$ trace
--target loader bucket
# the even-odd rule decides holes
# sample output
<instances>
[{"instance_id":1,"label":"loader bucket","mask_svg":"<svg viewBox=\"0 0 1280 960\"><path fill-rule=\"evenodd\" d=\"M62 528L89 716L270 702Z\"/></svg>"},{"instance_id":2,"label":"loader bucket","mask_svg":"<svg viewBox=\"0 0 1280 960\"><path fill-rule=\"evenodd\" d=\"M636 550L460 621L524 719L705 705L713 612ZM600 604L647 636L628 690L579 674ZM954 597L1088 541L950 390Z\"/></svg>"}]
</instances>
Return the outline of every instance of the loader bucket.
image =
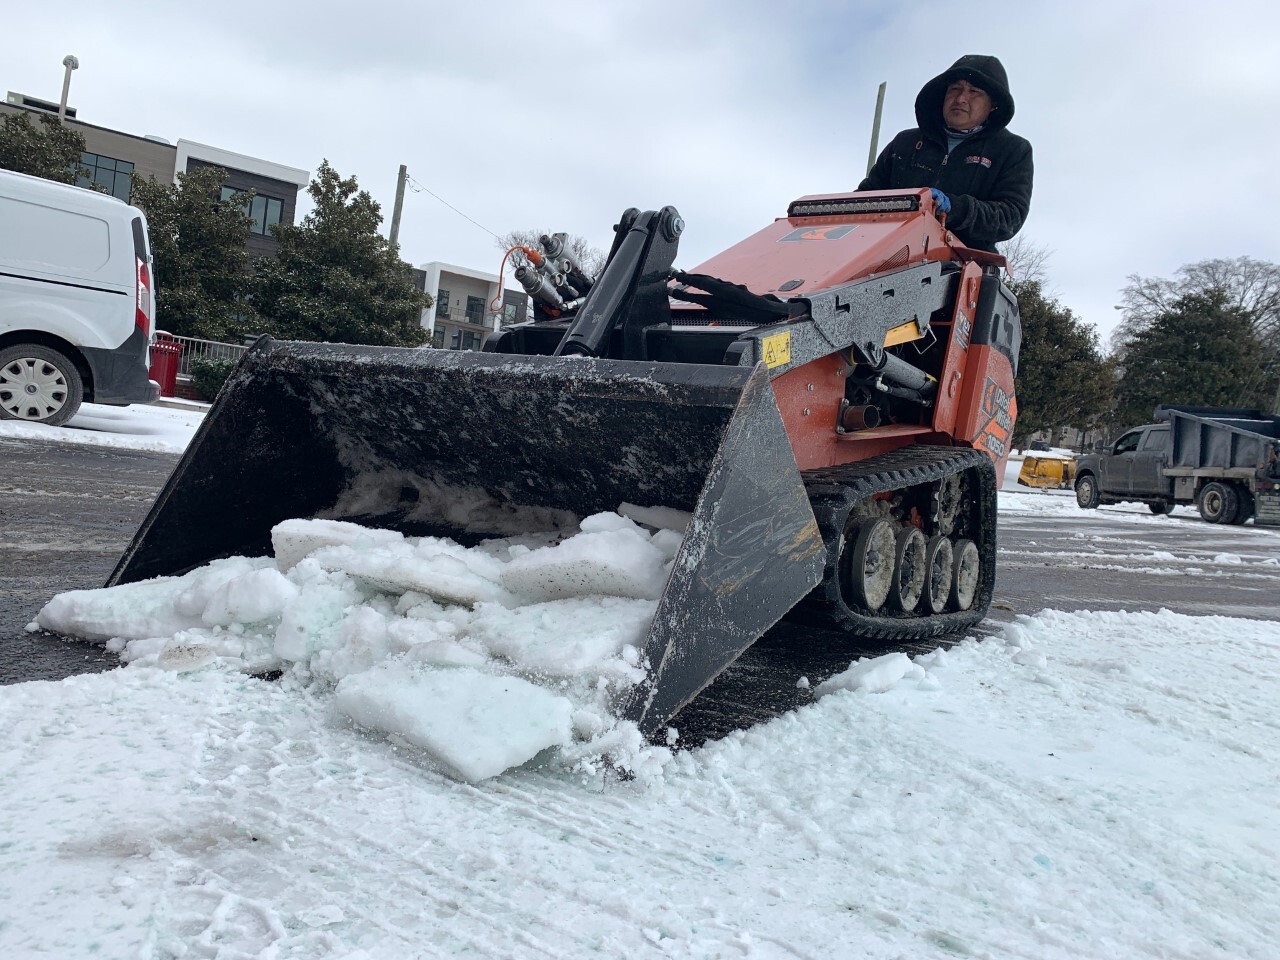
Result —
<instances>
[{"instance_id":1,"label":"loader bucket","mask_svg":"<svg viewBox=\"0 0 1280 960\"><path fill-rule=\"evenodd\" d=\"M579 518L628 503L685 510L693 515L644 646L651 672L619 710L651 735L820 581L825 551L763 364L756 368L289 342L261 338L237 366L107 584L111 585L176 574L224 556L268 554L272 527L287 519L323 516L420 535L448 536L465 543L547 528L557 516Z\"/></svg>"}]
</instances>

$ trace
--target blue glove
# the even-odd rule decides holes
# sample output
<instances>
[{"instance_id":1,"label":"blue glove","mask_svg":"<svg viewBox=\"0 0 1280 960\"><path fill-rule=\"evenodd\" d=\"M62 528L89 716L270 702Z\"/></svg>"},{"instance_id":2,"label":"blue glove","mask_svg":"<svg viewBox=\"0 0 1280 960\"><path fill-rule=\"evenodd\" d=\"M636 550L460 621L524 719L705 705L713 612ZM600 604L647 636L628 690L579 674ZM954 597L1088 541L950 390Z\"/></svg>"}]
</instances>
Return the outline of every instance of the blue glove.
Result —
<instances>
[{"instance_id":1,"label":"blue glove","mask_svg":"<svg viewBox=\"0 0 1280 960\"><path fill-rule=\"evenodd\" d=\"M946 194L936 188L931 188L932 197L935 205L936 211L945 214L949 213L951 209L951 203Z\"/></svg>"}]
</instances>

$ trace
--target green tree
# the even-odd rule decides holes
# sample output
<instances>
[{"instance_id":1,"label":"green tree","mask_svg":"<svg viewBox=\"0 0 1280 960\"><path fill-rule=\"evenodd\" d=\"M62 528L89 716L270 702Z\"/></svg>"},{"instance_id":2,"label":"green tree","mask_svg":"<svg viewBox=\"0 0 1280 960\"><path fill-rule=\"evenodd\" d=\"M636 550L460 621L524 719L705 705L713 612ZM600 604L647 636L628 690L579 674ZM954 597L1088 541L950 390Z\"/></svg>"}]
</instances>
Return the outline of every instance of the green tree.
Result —
<instances>
[{"instance_id":1,"label":"green tree","mask_svg":"<svg viewBox=\"0 0 1280 960\"><path fill-rule=\"evenodd\" d=\"M255 303L267 332L288 339L359 344L417 346L429 341L430 333L421 326L421 314L434 300L414 286L410 266L399 259L397 252L377 231L382 219L379 206L366 191L359 190L355 177L343 179L325 160L307 189L315 206L300 225L281 225L271 228L281 247L276 258L256 260L259 287Z\"/></svg>"},{"instance_id":2,"label":"green tree","mask_svg":"<svg viewBox=\"0 0 1280 960\"><path fill-rule=\"evenodd\" d=\"M57 118L45 115L40 117L39 125L34 125L26 110L8 115L0 126L0 168L69 184L75 182L81 169L80 160L85 148L84 137L77 131L59 122Z\"/></svg>"},{"instance_id":3,"label":"green tree","mask_svg":"<svg viewBox=\"0 0 1280 960\"><path fill-rule=\"evenodd\" d=\"M1125 321L1113 337L1113 346L1122 357L1133 338L1149 328L1153 322L1176 309L1175 305L1180 298L1193 294L1209 296L1217 292L1223 295L1225 305L1247 312L1263 354L1263 362L1254 370L1253 381L1246 386L1251 390L1263 383L1280 381L1280 265L1245 257L1206 260L1185 265L1178 270L1174 279L1131 276L1121 295ZM1273 412L1280 413L1280 393L1269 398Z\"/></svg>"},{"instance_id":4,"label":"green tree","mask_svg":"<svg viewBox=\"0 0 1280 960\"><path fill-rule=\"evenodd\" d=\"M257 331L258 323L248 302L254 285L245 245L250 222L242 202L219 202L220 192L228 174L217 167L200 167L178 175L178 185L133 177L132 202L146 212L157 277L157 326L173 334L238 343L243 337Z\"/></svg>"},{"instance_id":5,"label":"green tree","mask_svg":"<svg viewBox=\"0 0 1280 960\"><path fill-rule=\"evenodd\" d=\"M1274 373L1267 373L1266 356L1258 339L1253 313L1233 302L1230 292L1220 288L1179 296L1166 309L1152 315L1140 328L1127 334L1119 361L1121 369L1116 412L1118 420L1129 424L1148 421L1158 404L1190 404L1208 406L1251 407L1267 405L1276 387Z\"/></svg>"},{"instance_id":6,"label":"green tree","mask_svg":"<svg viewBox=\"0 0 1280 960\"><path fill-rule=\"evenodd\" d=\"M1024 280L1009 284L1017 298L1022 328L1022 342L1016 386L1018 409L1016 446L1032 433L1069 427L1084 430L1094 429L1105 419L1113 404L1114 374L1111 364L1101 353L1096 332L1074 316L1072 312L1044 294L1040 280Z\"/></svg>"}]
</instances>

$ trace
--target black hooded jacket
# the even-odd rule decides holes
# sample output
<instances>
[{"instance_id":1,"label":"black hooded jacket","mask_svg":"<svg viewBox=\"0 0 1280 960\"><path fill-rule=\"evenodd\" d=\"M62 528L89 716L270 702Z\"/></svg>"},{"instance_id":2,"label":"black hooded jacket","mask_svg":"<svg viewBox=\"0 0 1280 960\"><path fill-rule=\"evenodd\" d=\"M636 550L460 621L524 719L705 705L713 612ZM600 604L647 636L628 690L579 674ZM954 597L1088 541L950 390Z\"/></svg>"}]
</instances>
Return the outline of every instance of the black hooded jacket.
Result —
<instances>
[{"instance_id":1,"label":"black hooded jacket","mask_svg":"<svg viewBox=\"0 0 1280 960\"><path fill-rule=\"evenodd\" d=\"M924 85L916 99L915 112L919 126L899 133L883 150L858 190L878 190L936 186L952 201L946 225L968 246L994 252L996 242L1010 239L1020 230L1029 210L1034 175L1031 143L1005 129L1015 112L1004 68L996 57L971 55L960 58L952 67ZM947 86L961 78L988 93L995 107L980 131L961 141L949 156L942 106Z\"/></svg>"}]
</instances>

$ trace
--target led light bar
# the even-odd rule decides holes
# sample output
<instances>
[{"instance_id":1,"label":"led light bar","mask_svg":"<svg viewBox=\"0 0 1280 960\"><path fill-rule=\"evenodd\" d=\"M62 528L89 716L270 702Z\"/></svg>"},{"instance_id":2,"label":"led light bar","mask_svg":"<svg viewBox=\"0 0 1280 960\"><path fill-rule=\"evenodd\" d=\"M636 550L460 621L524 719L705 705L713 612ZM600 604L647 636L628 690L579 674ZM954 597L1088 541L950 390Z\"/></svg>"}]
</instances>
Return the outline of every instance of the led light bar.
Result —
<instances>
[{"instance_id":1,"label":"led light bar","mask_svg":"<svg viewBox=\"0 0 1280 960\"><path fill-rule=\"evenodd\" d=\"M838 215L907 212L919 210L919 194L913 194L908 196L894 197L846 197L792 202L788 210L788 217L827 216Z\"/></svg>"}]
</instances>

